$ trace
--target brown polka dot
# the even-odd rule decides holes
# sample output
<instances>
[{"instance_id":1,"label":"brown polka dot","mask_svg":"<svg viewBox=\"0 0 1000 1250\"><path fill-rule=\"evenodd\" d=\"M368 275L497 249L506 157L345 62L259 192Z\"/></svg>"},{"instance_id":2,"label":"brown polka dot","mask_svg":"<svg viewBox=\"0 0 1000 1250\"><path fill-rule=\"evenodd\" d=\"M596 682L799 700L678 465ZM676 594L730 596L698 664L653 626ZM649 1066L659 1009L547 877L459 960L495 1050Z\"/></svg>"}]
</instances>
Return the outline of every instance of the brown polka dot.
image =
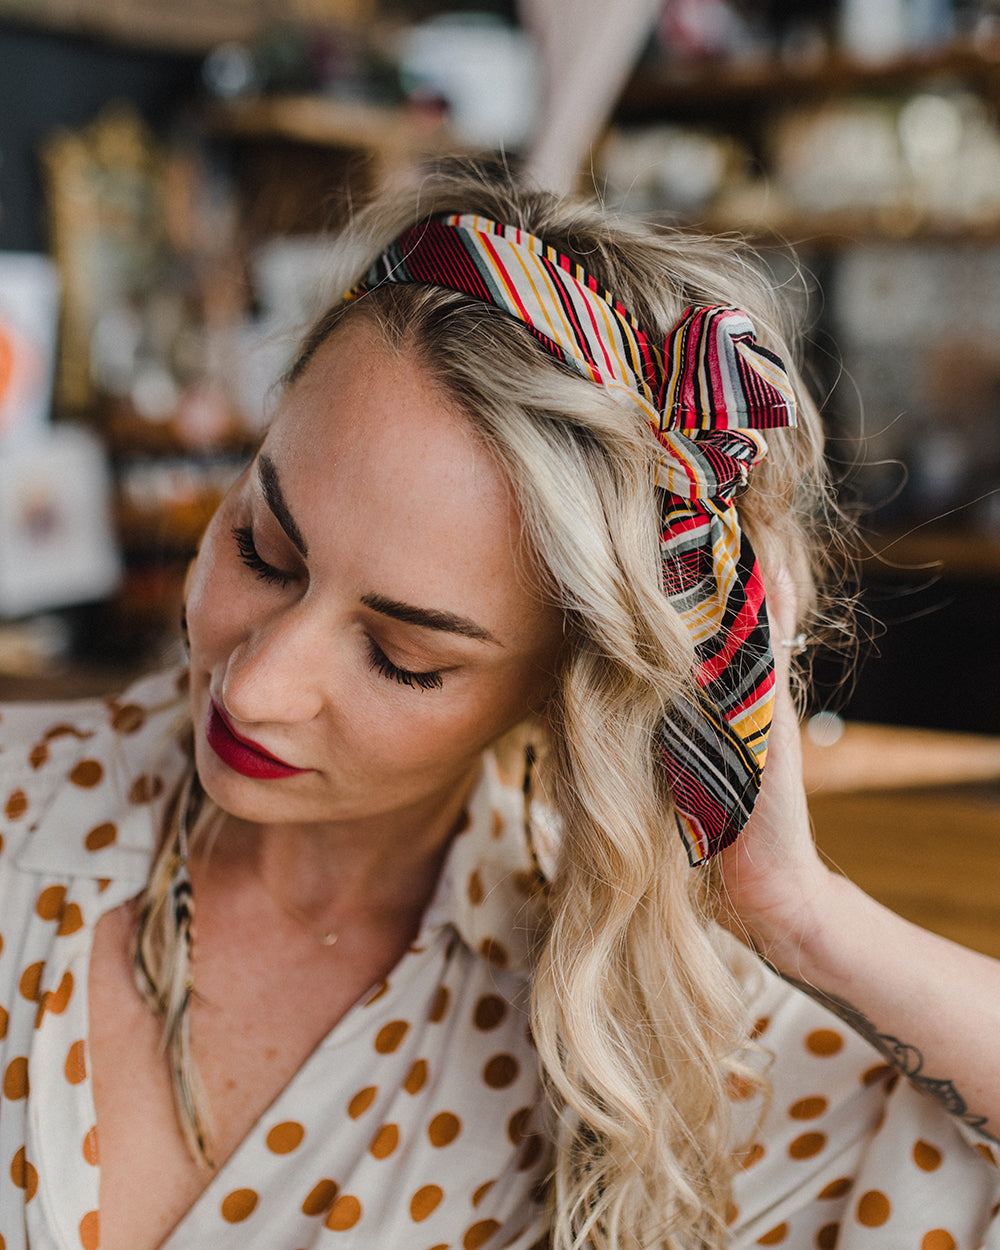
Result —
<instances>
[{"instance_id":1,"label":"brown polka dot","mask_svg":"<svg viewBox=\"0 0 1000 1250\"><path fill-rule=\"evenodd\" d=\"M303 1202L301 1211L308 1216L316 1216L325 1213L336 1198L339 1188L336 1182L330 1179L324 1178L315 1185Z\"/></svg>"},{"instance_id":2,"label":"brown polka dot","mask_svg":"<svg viewBox=\"0 0 1000 1250\"><path fill-rule=\"evenodd\" d=\"M517 871L513 875L512 880L515 888L522 897L529 898L534 895L536 891L544 887L544 881L536 872L522 869Z\"/></svg>"},{"instance_id":3,"label":"brown polka dot","mask_svg":"<svg viewBox=\"0 0 1000 1250\"><path fill-rule=\"evenodd\" d=\"M6 802L4 810L6 817L11 821L19 819L23 817L27 811L28 807L27 797L24 791L20 789L16 789L9 796Z\"/></svg>"},{"instance_id":4,"label":"brown polka dot","mask_svg":"<svg viewBox=\"0 0 1000 1250\"><path fill-rule=\"evenodd\" d=\"M78 904L74 902L70 902L64 907L57 930L57 936L68 936L82 928L84 923L82 912Z\"/></svg>"},{"instance_id":5,"label":"brown polka dot","mask_svg":"<svg viewBox=\"0 0 1000 1250\"><path fill-rule=\"evenodd\" d=\"M436 1147L444 1147L454 1141L461 1131L461 1123L458 1117L449 1112L442 1112L435 1116L428 1126L427 1132L431 1144Z\"/></svg>"},{"instance_id":6,"label":"brown polka dot","mask_svg":"<svg viewBox=\"0 0 1000 1250\"><path fill-rule=\"evenodd\" d=\"M833 1223L822 1226L818 1231L816 1235L816 1242L817 1250L836 1250L836 1246L839 1236L840 1227L839 1223Z\"/></svg>"},{"instance_id":7,"label":"brown polka dot","mask_svg":"<svg viewBox=\"0 0 1000 1250\"><path fill-rule=\"evenodd\" d=\"M520 1066L518 1061L514 1056L507 1054L498 1054L490 1059L485 1066L483 1072L483 1079L486 1085L494 1089L502 1089L507 1087L515 1081L519 1074Z\"/></svg>"},{"instance_id":8,"label":"brown polka dot","mask_svg":"<svg viewBox=\"0 0 1000 1250\"><path fill-rule=\"evenodd\" d=\"M997 1167L997 1160L992 1150L984 1143L976 1143L976 1149L992 1166ZM0 1037L2 1037L3 1033L0 1033Z\"/></svg>"},{"instance_id":9,"label":"brown polka dot","mask_svg":"<svg viewBox=\"0 0 1000 1250\"><path fill-rule=\"evenodd\" d=\"M141 774L134 781L129 790L128 797L130 802L135 805L140 805L148 803L155 799L162 793L164 786L162 778L156 775L152 776Z\"/></svg>"},{"instance_id":10,"label":"brown polka dot","mask_svg":"<svg viewBox=\"0 0 1000 1250\"><path fill-rule=\"evenodd\" d=\"M90 1166L98 1166L99 1160L98 1139L96 1125L88 1131L83 1140L82 1147L82 1153L85 1160Z\"/></svg>"},{"instance_id":11,"label":"brown polka dot","mask_svg":"<svg viewBox=\"0 0 1000 1250\"><path fill-rule=\"evenodd\" d=\"M480 942L479 953L486 961L498 967L506 967L509 962L509 954L501 942L487 936Z\"/></svg>"},{"instance_id":12,"label":"brown polka dot","mask_svg":"<svg viewBox=\"0 0 1000 1250\"><path fill-rule=\"evenodd\" d=\"M751 1145L742 1156L740 1163L741 1168L745 1170L753 1166L763 1158L766 1152L764 1145L758 1142Z\"/></svg>"},{"instance_id":13,"label":"brown polka dot","mask_svg":"<svg viewBox=\"0 0 1000 1250\"><path fill-rule=\"evenodd\" d=\"M485 995L478 1000L474 1012L473 1021L476 1028L482 1031L488 1031L496 1027L505 1017L507 1010L507 1004L502 998L496 995Z\"/></svg>"},{"instance_id":14,"label":"brown polka dot","mask_svg":"<svg viewBox=\"0 0 1000 1250\"><path fill-rule=\"evenodd\" d=\"M36 913L42 920L51 921L59 918L65 897L66 891L65 886L52 886L42 891L37 900L35 908Z\"/></svg>"},{"instance_id":15,"label":"brown polka dot","mask_svg":"<svg viewBox=\"0 0 1000 1250\"><path fill-rule=\"evenodd\" d=\"M388 1158L397 1148L400 1136L398 1126L392 1122L382 1126L376 1134L369 1148L371 1154L378 1159Z\"/></svg>"},{"instance_id":16,"label":"brown polka dot","mask_svg":"<svg viewBox=\"0 0 1000 1250\"><path fill-rule=\"evenodd\" d=\"M863 1194L859 1200L856 1213L858 1221L863 1227L879 1227L885 1224L891 1215L891 1205L886 1195L880 1191L871 1190Z\"/></svg>"},{"instance_id":17,"label":"brown polka dot","mask_svg":"<svg viewBox=\"0 0 1000 1250\"><path fill-rule=\"evenodd\" d=\"M431 1023L440 1023L444 1018L447 1013L451 996L448 987L441 985L437 991L429 1013L428 1018Z\"/></svg>"},{"instance_id":18,"label":"brown polka dot","mask_svg":"<svg viewBox=\"0 0 1000 1250\"><path fill-rule=\"evenodd\" d=\"M7 1036L9 1015L7 1011L4 1007L0 1006L0 1040L4 1039Z\"/></svg>"},{"instance_id":19,"label":"brown polka dot","mask_svg":"<svg viewBox=\"0 0 1000 1250\"><path fill-rule=\"evenodd\" d=\"M80 788L93 788L101 782L104 772L102 764L97 759L86 759L77 763L69 774L69 781Z\"/></svg>"},{"instance_id":20,"label":"brown polka dot","mask_svg":"<svg viewBox=\"0 0 1000 1250\"><path fill-rule=\"evenodd\" d=\"M392 1053L399 1047L409 1028L408 1022L401 1020L396 1020L388 1023L380 1029L375 1039L374 1048L379 1054L387 1054Z\"/></svg>"},{"instance_id":21,"label":"brown polka dot","mask_svg":"<svg viewBox=\"0 0 1000 1250\"><path fill-rule=\"evenodd\" d=\"M942 1160L942 1154L940 1150L929 1142L919 1139L913 1146L913 1157L916 1164L922 1171L931 1172L940 1167Z\"/></svg>"},{"instance_id":22,"label":"brown polka dot","mask_svg":"<svg viewBox=\"0 0 1000 1250\"><path fill-rule=\"evenodd\" d=\"M825 1134L818 1132L809 1132L801 1135L793 1140L788 1147L788 1153L790 1157L801 1160L811 1158L821 1152L825 1146L827 1139Z\"/></svg>"},{"instance_id":23,"label":"brown polka dot","mask_svg":"<svg viewBox=\"0 0 1000 1250\"><path fill-rule=\"evenodd\" d=\"M726 1092L729 1099L736 1101L744 1101L753 1097L756 1089L754 1082L748 1077L737 1073L730 1073L726 1080Z\"/></svg>"},{"instance_id":24,"label":"brown polka dot","mask_svg":"<svg viewBox=\"0 0 1000 1250\"><path fill-rule=\"evenodd\" d=\"M526 1135L531 1117L531 1107L522 1107L511 1116L508 1122L507 1129L508 1137L513 1145L518 1145Z\"/></svg>"},{"instance_id":25,"label":"brown polka dot","mask_svg":"<svg viewBox=\"0 0 1000 1250\"><path fill-rule=\"evenodd\" d=\"M766 1031L770 1024L770 1018L767 1016L761 1016L755 1022L751 1030L751 1037L756 1040Z\"/></svg>"},{"instance_id":26,"label":"brown polka dot","mask_svg":"<svg viewBox=\"0 0 1000 1250\"><path fill-rule=\"evenodd\" d=\"M411 1067L403 1083L403 1088L409 1095L416 1095L426 1083L428 1074L428 1067L426 1059L418 1059Z\"/></svg>"},{"instance_id":27,"label":"brown polka dot","mask_svg":"<svg viewBox=\"0 0 1000 1250\"><path fill-rule=\"evenodd\" d=\"M935 1229L926 1233L920 1242L921 1250L956 1250L957 1243L952 1235L944 1229Z\"/></svg>"},{"instance_id":28,"label":"brown polka dot","mask_svg":"<svg viewBox=\"0 0 1000 1250\"><path fill-rule=\"evenodd\" d=\"M105 848L116 841L118 834L117 826L111 822L105 822L96 826L88 832L84 839L85 848L92 853Z\"/></svg>"},{"instance_id":29,"label":"brown polka dot","mask_svg":"<svg viewBox=\"0 0 1000 1250\"><path fill-rule=\"evenodd\" d=\"M76 1041L70 1046L64 1065L64 1074L69 1083L75 1085L82 1083L86 1078L87 1074L86 1059L86 1042L81 1039Z\"/></svg>"},{"instance_id":30,"label":"brown polka dot","mask_svg":"<svg viewBox=\"0 0 1000 1250\"><path fill-rule=\"evenodd\" d=\"M805 1040L806 1047L812 1054L822 1057L829 1057L839 1052L843 1046L843 1037L833 1029L819 1029L810 1033Z\"/></svg>"},{"instance_id":31,"label":"brown polka dot","mask_svg":"<svg viewBox=\"0 0 1000 1250\"><path fill-rule=\"evenodd\" d=\"M485 891L482 880L481 875L478 870L473 870L469 877L467 884L467 895L471 904L478 905L482 903L485 896Z\"/></svg>"},{"instance_id":32,"label":"brown polka dot","mask_svg":"<svg viewBox=\"0 0 1000 1250\"><path fill-rule=\"evenodd\" d=\"M799 1100L792 1104L788 1112L790 1117L797 1120L809 1120L817 1118L825 1113L829 1104L826 1097L817 1095Z\"/></svg>"},{"instance_id":33,"label":"brown polka dot","mask_svg":"<svg viewBox=\"0 0 1000 1250\"><path fill-rule=\"evenodd\" d=\"M27 1097L29 1090L28 1061L27 1057L19 1056L11 1060L6 1069L2 1086L4 1097L11 1101L16 1101Z\"/></svg>"},{"instance_id":34,"label":"brown polka dot","mask_svg":"<svg viewBox=\"0 0 1000 1250\"><path fill-rule=\"evenodd\" d=\"M495 1184L495 1179L491 1179L478 1187L474 1193L471 1200L473 1207L477 1208Z\"/></svg>"},{"instance_id":35,"label":"brown polka dot","mask_svg":"<svg viewBox=\"0 0 1000 1250\"><path fill-rule=\"evenodd\" d=\"M478 1222L467 1229L463 1237L462 1244L463 1250L477 1250L502 1226L494 1218Z\"/></svg>"},{"instance_id":36,"label":"brown polka dot","mask_svg":"<svg viewBox=\"0 0 1000 1250\"><path fill-rule=\"evenodd\" d=\"M85 1214L79 1225L79 1232L80 1240L83 1250L98 1250L100 1240L99 1227L99 1213L95 1210Z\"/></svg>"},{"instance_id":37,"label":"brown polka dot","mask_svg":"<svg viewBox=\"0 0 1000 1250\"><path fill-rule=\"evenodd\" d=\"M524 1137L516 1166L518 1171L523 1172L531 1170L540 1158L544 1148L544 1141L541 1135L533 1133Z\"/></svg>"},{"instance_id":38,"label":"brown polka dot","mask_svg":"<svg viewBox=\"0 0 1000 1250\"><path fill-rule=\"evenodd\" d=\"M866 1070L861 1077L861 1082L864 1086L869 1087L894 1074L896 1070L890 1064L882 1063L874 1066Z\"/></svg>"},{"instance_id":39,"label":"brown polka dot","mask_svg":"<svg viewBox=\"0 0 1000 1250\"><path fill-rule=\"evenodd\" d=\"M410 1214L413 1222L420 1222L425 1219L438 1207L444 1196L443 1190L437 1184L429 1184L418 1190L410 1200Z\"/></svg>"},{"instance_id":40,"label":"brown polka dot","mask_svg":"<svg viewBox=\"0 0 1000 1250\"><path fill-rule=\"evenodd\" d=\"M783 1223L765 1233L757 1240L756 1244L763 1246L777 1245L784 1242L788 1234L788 1228L787 1224Z\"/></svg>"},{"instance_id":41,"label":"brown polka dot","mask_svg":"<svg viewBox=\"0 0 1000 1250\"><path fill-rule=\"evenodd\" d=\"M223 1219L232 1224L241 1222L249 1217L255 1209L259 1200L256 1191L250 1188L242 1188L230 1192L223 1200L220 1208Z\"/></svg>"},{"instance_id":42,"label":"brown polka dot","mask_svg":"<svg viewBox=\"0 0 1000 1250\"><path fill-rule=\"evenodd\" d=\"M35 770L40 769L48 761L50 753L47 742L41 742L32 747L28 757L30 766Z\"/></svg>"},{"instance_id":43,"label":"brown polka dot","mask_svg":"<svg viewBox=\"0 0 1000 1250\"><path fill-rule=\"evenodd\" d=\"M25 1148L21 1147L14 1155L11 1165L10 1173L14 1185L25 1191L26 1201L30 1201L36 1193L38 1184L38 1174L36 1168L27 1160Z\"/></svg>"},{"instance_id":44,"label":"brown polka dot","mask_svg":"<svg viewBox=\"0 0 1000 1250\"><path fill-rule=\"evenodd\" d=\"M266 1137L266 1145L271 1152L277 1154L288 1154L298 1148L305 1136L305 1130L302 1124L295 1121L284 1121L273 1126L269 1131Z\"/></svg>"},{"instance_id":45,"label":"brown polka dot","mask_svg":"<svg viewBox=\"0 0 1000 1250\"><path fill-rule=\"evenodd\" d=\"M829 1182L820 1192L817 1197L822 1200L832 1200L842 1198L849 1192L853 1185L853 1178L847 1177L842 1177Z\"/></svg>"},{"instance_id":46,"label":"brown polka dot","mask_svg":"<svg viewBox=\"0 0 1000 1250\"><path fill-rule=\"evenodd\" d=\"M36 1023L40 1023L42 1016L47 1011L58 1015L64 1012L71 998L74 986L74 979L72 973L67 971L62 977L59 987L54 991L46 991L39 1003L38 1019Z\"/></svg>"},{"instance_id":47,"label":"brown polka dot","mask_svg":"<svg viewBox=\"0 0 1000 1250\"><path fill-rule=\"evenodd\" d=\"M138 704L125 704L115 707L111 723L116 732L123 735L133 734L143 727L146 719L146 710Z\"/></svg>"},{"instance_id":48,"label":"brown polka dot","mask_svg":"<svg viewBox=\"0 0 1000 1250\"><path fill-rule=\"evenodd\" d=\"M494 810L492 814L491 829L491 837L498 839L502 838L505 826L503 818L498 811Z\"/></svg>"},{"instance_id":49,"label":"brown polka dot","mask_svg":"<svg viewBox=\"0 0 1000 1250\"><path fill-rule=\"evenodd\" d=\"M344 1194L337 1198L330 1210L325 1221L325 1227L334 1231L345 1231L355 1226L361 1218L362 1212L362 1207L358 1198L349 1194Z\"/></svg>"},{"instance_id":50,"label":"brown polka dot","mask_svg":"<svg viewBox=\"0 0 1000 1250\"><path fill-rule=\"evenodd\" d=\"M353 1119L358 1119L371 1105L377 1094L377 1087L369 1086L361 1090L353 1096L348 1105L348 1115Z\"/></svg>"},{"instance_id":51,"label":"brown polka dot","mask_svg":"<svg viewBox=\"0 0 1000 1250\"><path fill-rule=\"evenodd\" d=\"M31 1002L38 1002L41 996L41 981L44 969L44 961L39 961L26 967L21 976L19 983L19 990L22 997Z\"/></svg>"}]
</instances>

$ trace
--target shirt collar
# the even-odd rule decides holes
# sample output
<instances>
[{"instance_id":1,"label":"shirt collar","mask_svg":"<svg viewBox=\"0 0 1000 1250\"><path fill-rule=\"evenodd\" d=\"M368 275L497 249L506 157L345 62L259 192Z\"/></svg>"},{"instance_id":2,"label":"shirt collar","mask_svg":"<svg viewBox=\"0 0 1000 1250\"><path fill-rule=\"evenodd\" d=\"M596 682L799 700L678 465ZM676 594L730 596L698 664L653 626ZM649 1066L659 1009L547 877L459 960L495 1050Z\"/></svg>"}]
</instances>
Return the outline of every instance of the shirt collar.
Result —
<instances>
[{"instance_id":1,"label":"shirt collar","mask_svg":"<svg viewBox=\"0 0 1000 1250\"><path fill-rule=\"evenodd\" d=\"M188 760L178 743L177 722L184 709L178 693L179 673L171 670L139 681L120 697L109 701L89 701L53 708L52 728L43 729L37 741L26 745L29 759L36 759L45 745L45 762L28 767L37 772L38 796L31 833L17 855L18 866L29 871L103 879L140 888L145 883L166 807ZM63 725L69 725L72 732L59 732Z\"/></svg>"}]
</instances>

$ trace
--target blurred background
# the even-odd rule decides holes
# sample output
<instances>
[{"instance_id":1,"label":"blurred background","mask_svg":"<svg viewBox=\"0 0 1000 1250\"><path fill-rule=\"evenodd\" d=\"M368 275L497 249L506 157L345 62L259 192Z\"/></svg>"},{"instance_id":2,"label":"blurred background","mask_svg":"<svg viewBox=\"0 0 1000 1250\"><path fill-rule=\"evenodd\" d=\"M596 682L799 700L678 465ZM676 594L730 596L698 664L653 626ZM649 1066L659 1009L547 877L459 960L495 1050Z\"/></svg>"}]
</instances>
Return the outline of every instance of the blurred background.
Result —
<instances>
[{"instance_id":1,"label":"blurred background","mask_svg":"<svg viewBox=\"0 0 1000 1250\"><path fill-rule=\"evenodd\" d=\"M841 658L819 656L811 698L815 747L845 737L838 756L809 756L816 786L841 796L868 788L862 807L829 809L827 825L866 830L869 863L879 856L877 787L925 788L896 823L911 839L922 819L935 854L999 855L1000 682L1000 0L465 0L0 0L0 697L97 692L156 662L176 644L181 582L204 522L255 446L293 336L323 298L323 254L351 209L380 187L410 183L440 154L458 150L497 156L557 190L596 189L608 203L667 222L741 235L762 252L807 324L806 373L824 409L830 457L845 506L862 511L856 580L866 613L859 676L845 682ZM884 850L889 892L898 878L898 850ZM997 904L976 904L995 939Z\"/></svg>"},{"instance_id":2,"label":"blurred background","mask_svg":"<svg viewBox=\"0 0 1000 1250\"><path fill-rule=\"evenodd\" d=\"M1000 4L991 0L486 0L481 5L400 0L0 0L0 673L95 672L145 665L176 633L179 586L202 525L266 423L270 388L296 331L321 298L322 253L351 207L381 186L415 180L427 161L454 149L496 154L559 190L596 188L608 202L667 221L742 234L763 251L807 320L809 377L826 410L830 452L847 506L863 506L863 602L876 619L860 680L845 688L837 660L819 661L814 703L870 721L998 733L1000 648L993 646L1000 606Z\"/></svg>"}]
</instances>

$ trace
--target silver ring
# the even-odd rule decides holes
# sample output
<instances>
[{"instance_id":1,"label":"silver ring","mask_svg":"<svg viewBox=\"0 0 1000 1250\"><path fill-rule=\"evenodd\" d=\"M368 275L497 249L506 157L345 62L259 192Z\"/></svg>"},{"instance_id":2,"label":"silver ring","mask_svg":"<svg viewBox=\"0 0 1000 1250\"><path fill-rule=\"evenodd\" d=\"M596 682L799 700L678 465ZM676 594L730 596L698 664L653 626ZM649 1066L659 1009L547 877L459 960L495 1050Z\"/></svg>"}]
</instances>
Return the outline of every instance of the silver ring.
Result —
<instances>
[{"instance_id":1,"label":"silver ring","mask_svg":"<svg viewBox=\"0 0 1000 1250\"><path fill-rule=\"evenodd\" d=\"M781 646L787 648L791 657L795 657L804 653L807 648L808 642L808 638L806 632L800 632L791 638L781 639Z\"/></svg>"}]
</instances>

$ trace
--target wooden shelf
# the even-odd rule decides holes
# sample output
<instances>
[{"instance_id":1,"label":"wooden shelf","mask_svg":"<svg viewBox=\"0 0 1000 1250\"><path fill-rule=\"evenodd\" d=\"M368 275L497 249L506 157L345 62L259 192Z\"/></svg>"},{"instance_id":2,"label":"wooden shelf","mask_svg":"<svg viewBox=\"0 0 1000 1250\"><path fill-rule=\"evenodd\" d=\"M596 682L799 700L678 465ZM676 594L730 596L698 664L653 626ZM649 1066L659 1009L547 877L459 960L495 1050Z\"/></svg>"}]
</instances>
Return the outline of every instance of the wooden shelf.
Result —
<instances>
[{"instance_id":1,"label":"wooden shelf","mask_svg":"<svg viewBox=\"0 0 1000 1250\"><path fill-rule=\"evenodd\" d=\"M232 139L276 140L322 147L370 152L377 158L395 160L405 155L430 156L455 149L456 143L447 125L434 114L305 94L278 94L211 107L205 116L210 132Z\"/></svg>"},{"instance_id":2,"label":"wooden shelf","mask_svg":"<svg viewBox=\"0 0 1000 1250\"><path fill-rule=\"evenodd\" d=\"M912 87L914 83L954 80L969 84L987 97L1000 93L1000 41L985 43L959 41L943 47L882 62L862 62L834 52L821 61L805 60L800 66L770 59L744 64L715 63L643 65L637 70L621 95L616 110L616 120L629 123L694 114L713 117L749 107L770 111L798 101L818 100L834 96L892 91Z\"/></svg>"}]
</instances>

